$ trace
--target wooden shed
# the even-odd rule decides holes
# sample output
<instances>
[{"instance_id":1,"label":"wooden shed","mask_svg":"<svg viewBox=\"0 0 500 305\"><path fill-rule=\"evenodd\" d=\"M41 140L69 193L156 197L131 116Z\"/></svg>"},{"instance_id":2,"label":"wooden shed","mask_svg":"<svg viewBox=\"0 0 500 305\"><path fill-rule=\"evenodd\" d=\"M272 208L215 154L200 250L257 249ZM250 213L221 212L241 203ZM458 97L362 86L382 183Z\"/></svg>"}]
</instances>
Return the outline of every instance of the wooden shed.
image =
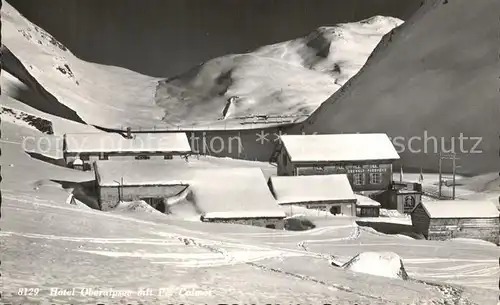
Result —
<instances>
[{"instance_id":1,"label":"wooden shed","mask_svg":"<svg viewBox=\"0 0 500 305\"><path fill-rule=\"evenodd\" d=\"M318 210L327 211L335 215L340 214L348 216L355 216L355 209L357 200L346 175L344 174L336 175L293 176L275 176L270 178L268 182L269 188L279 204L283 206L291 206L295 205Z\"/></svg>"},{"instance_id":2,"label":"wooden shed","mask_svg":"<svg viewBox=\"0 0 500 305\"><path fill-rule=\"evenodd\" d=\"M392 180L392 164L400 158L393 144L386 134L370 133L366 134L332 134L310 135L284 135L280 137L281 145L277 148L276 157L278 176L326 175L331 174L346 174L354 192L384 190L390 187Z\"/></svg>"},{"instance_id":3,"label":"wooden shed","mask_svg":"<svg viewBox=\"0 0 500 305\"><path fill-rule=\"evenodd\" d=\"M356 216L359 217L379 217L380 215L380 210L381 204L378 202L368 197L361 195L356 195L357 199L356 210Z\"/></svg>"},{"instance_id":4,"label":"wooden shed","mask_svg":"<svg viewBox=\"0 0 500 305\"><path fill-rule=\"evenodd\" d=\"M440 201L423 202L419 203L411 213L412 223L414 232L422 234L429 240L446 240L454 238L462 238L479 239L499 244L500 221L499 212L495 204L489 201L448 200Z\"/></svg>"}]
</instances>

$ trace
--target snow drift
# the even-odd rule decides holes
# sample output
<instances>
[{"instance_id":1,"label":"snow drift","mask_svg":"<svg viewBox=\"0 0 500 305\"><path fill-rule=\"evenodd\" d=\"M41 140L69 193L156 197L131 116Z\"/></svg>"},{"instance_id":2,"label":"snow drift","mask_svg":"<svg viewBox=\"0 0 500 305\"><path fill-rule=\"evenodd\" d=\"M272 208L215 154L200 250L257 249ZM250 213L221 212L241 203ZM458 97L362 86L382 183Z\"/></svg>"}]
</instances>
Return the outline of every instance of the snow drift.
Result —
<instances>
[{"instance_id":1,"label":"snow drift","mask_svg":"<svg viewBox=\"0 0 500 305\"><path fill-rule=\"evenodd\" d=\"M134 212L143 213L162 213L144 201L140 200L136 200L138 201L123 201L119 202L119 203L113 211L115 212L122 213Z\"/></svg>"},{"instance_id":2,"label":"snow drift","mask_svg":"<svg viewBox=\"0 0 500 305\"><path fill-rule=\"evenodd\" d=\"M385 132L394 138L401 137L405 147L401 153L402 161L406 168L424 166L424 169L435 171L437 162L436 152L442 149L451 150L453 141L456 152L460 154L458 172L465 174L473 174L497 171L500 167L498 160L498 132L500 113L498 98L498 73L500 66L498 59L498 14L500 2L495 0L476 1L460 0L451 0L446 3L441 0L428 0L412 18L384 37L359 73L348 81L344 86L321 105L301 127L306 132L330 133L349 132ZM460 135L466 138L461 149L459 139ZM435 137L438 141L430 140L424 147L426 138ZM412 136L421 138L410 143ZM452 162L445 162L445 168Z\"/></svg>"},{"instance_id":3,"label":"snow drift","mask_svg":"<svg viewBox=\"0 0 500 305\"><path fill-rule=\"evenodd\" d=\"M347 262L341 268L352 271L390 278L397 278L407 280L408 276L405 270L402 259L396 253L390 252L364 252L357 255Z\"/></svg>"}]
</instances>

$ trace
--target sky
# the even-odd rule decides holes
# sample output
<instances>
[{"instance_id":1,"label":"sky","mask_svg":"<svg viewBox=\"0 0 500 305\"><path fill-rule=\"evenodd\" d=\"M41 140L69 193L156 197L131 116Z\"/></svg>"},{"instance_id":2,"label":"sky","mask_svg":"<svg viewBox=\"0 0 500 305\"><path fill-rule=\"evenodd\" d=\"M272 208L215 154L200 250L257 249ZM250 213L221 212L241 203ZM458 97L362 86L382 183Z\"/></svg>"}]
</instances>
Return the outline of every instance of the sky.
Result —
<instances>
[{"instance_id":1,"label":"sky","mask_svg":"<svg viewBox=\"0 0 500 305\"><path fill-rule=\"evenodd\" d=\"M11 4L30 20L43 28L64 44L77 56L88 61L124 67L145 74L158 77L170 77L180 74L205 61L225 54L242 53L261 46L296 38L306 35L317 27L345 22L357 21L377 15L391 16L405 20L418 9L422 0L105 0L9 0Z\"/></svg>"}]
</instances>

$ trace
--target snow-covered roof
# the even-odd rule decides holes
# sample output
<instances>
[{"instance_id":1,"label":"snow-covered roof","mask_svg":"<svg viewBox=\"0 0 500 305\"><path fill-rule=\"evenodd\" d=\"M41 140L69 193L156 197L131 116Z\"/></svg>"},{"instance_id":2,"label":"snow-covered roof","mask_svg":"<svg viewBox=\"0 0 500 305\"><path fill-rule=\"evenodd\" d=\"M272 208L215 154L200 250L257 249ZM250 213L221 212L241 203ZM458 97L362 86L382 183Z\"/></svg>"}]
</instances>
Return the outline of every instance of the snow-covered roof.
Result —
<instances>
[{"instance_id":1,"label":"snow-covered roof","mask_svg":"<svg viewBox=\"0 0 500 305\"><path fill-rule=\"evenodd\" d=\"M141 133L133 134L133 139L128 139L116 133L81 133L65 134L64 138L65 144L65 152L72 153L85 153L118 152L190 152L191 148L186 134L182 132L176 133Z\"/></svg>"},{"instance_id":2,"label":"snow-covered roof","mask_svg":"<svg viewBox=\"0 0 500 305\"><path fill-rule=\"evenodd\" d=\"M281 136L281 140L292 162L336 161L352 161L375 160L396 160L400 158L394 146L389 138L386 134L378 134L373 133L369 134L332 134L310 135L285 135Z\"/></svg>"},{"instance_id":3,"label":"snow-covered roof","mask_svg":"<svg viewBox=\"0 0 500 305\"><path fill-rule=\"evenodd\" d=\"M207 166L207 162L202 162L195 159L188 162L181 159L155 161L157 160L98 161L94 163L97 181L100 186L117 186L123 177L123 185L188 185L193 193L196 205L207 218L219 217L224 218L241 218L241 215L251 215L245 217L286 217L284 213L276 202L268 188L264 174L260 168L251 167L245 168Z\"/></svg>"},{"instance_id":4,"label":"snow-covered roof","mask_svg":"<svg viewBox=\"0 0 500 305\"><path fill-rule=\"evenodd\" d=\"M196 204L203 212L205 218L240 218L244 216L253 218L264 217L270 217L283 218L286 216L269 190L267 182L261 169L257 168L235 168L231 169L218 169L200 170L196 172L195 178L189 183L193 191Z\"/></svg>"},{"instance_id":5,"label":"snow-covered roof","mask_svg":"<svg viewBox=\"0 0 500 305\"><path fill-rule=\"evenodd\" d=\"M299 176L274 176L270 178L271 185L278 203L281 204L287 204L320 201L340 201L351 200L355 201L356 199L346 174L339 174L337 175L321 175Z\"/></svg>"},{"instance_id":6,"label":"snow-covered roof","mask_svg":"<svg viewBox=\"0 0 500 305\"><path fill-rule=\"evenodd\" d=\"M99 186L117 186L117 180L124 186L137 185L185 185L188 183L182 179L188 177L186 170L197 166L179 159L172 160L117 160L95 161L94 166L97 182Z\"/></svg>"},{"instance_id":7,"label":"snow-covered roof","mask_svg":"<svg viewBox=\"0 0 500 305\"><path fill-rule=\"evenodd\" d=\"M357 203L356 204L357 206L370 207L378 207L382 205L378 202L366 196L360 195L355 195L357 199Z\"/></svg>"},{"instance_id":8,"label":"snow-covered roof","mask_svg":"<svg viewBox=\"0 0 500 305\"><path fill-rule=\"evenodd\" d=\"M456 200L444 200L440 201L429 201L420 203L431 218L488 218L499 217L500 213L494 203L489 201Z\"/></svg>"}]
</instances>

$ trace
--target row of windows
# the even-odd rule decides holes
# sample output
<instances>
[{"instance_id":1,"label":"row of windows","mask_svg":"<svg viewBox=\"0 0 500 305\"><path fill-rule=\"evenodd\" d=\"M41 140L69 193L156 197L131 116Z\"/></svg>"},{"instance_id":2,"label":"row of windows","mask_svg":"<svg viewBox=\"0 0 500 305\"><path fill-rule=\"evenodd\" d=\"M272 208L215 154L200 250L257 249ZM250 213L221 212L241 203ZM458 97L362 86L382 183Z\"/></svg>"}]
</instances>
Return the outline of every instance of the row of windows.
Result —
<instances>
[{"instance_id":1,"label":"row of windows","mask_svg":"<svg viewBox=\"0 0 500 305\"><path fill-rule=\"evenodd\" d=\"M370 173L369 176L369 183L372 184L381 184L382 182L382 174L380 173ZM353 184L356 185L365 185L365 175L363 174L354 174L353 177Z\"/></svg>"},{"instance_id":2,"label":"row of windows","mask_svg":"<svg viewBox=\"0 0 500 305\"><path fill-rule=\"evenodd\" d=\"M150 158L150 156L144 155L139 155L134 157L137 160L149 160ZM89 161L90 159L91 158L87 155L82 155L78 157L83 161ZM107 155L99 155L99 160L109 160L109 156ZM164 159L170 159L174 158L170 155L166 155L165 157L164 155Z\"/></svg>"}]
</instances>

